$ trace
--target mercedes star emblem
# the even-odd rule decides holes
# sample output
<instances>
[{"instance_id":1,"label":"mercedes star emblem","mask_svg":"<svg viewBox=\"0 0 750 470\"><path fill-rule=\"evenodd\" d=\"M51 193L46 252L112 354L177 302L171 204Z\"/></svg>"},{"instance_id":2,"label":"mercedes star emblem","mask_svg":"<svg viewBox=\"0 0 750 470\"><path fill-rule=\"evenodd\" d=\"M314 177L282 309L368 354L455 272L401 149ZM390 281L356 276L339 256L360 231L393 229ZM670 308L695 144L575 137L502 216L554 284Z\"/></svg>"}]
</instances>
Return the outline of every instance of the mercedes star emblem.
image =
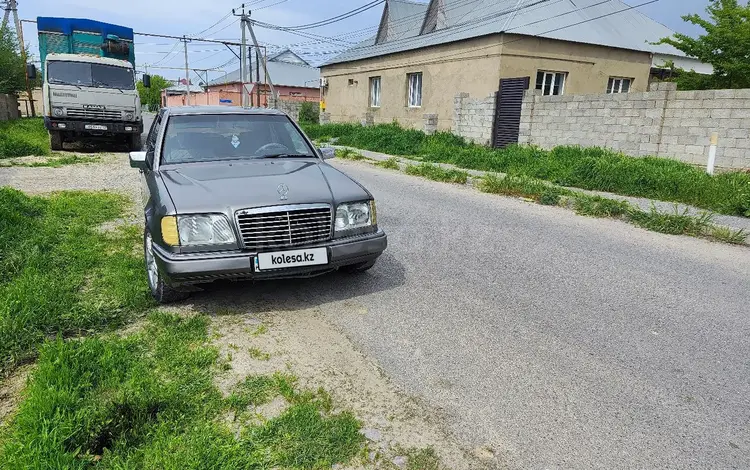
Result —
<instances>
[{"instance_id":1,"label":"mercedes star emblem","mask_svg":"<svg viewBox=\"0 0 750 470\"><path fill-rule=\"evenodd\" d=\"M283 183L282 183L278 185L277 190L278 193L280 197L280 200L287 200L287 195L289 191L289 189L287 185Z\"/></svg>"}]
</instances>

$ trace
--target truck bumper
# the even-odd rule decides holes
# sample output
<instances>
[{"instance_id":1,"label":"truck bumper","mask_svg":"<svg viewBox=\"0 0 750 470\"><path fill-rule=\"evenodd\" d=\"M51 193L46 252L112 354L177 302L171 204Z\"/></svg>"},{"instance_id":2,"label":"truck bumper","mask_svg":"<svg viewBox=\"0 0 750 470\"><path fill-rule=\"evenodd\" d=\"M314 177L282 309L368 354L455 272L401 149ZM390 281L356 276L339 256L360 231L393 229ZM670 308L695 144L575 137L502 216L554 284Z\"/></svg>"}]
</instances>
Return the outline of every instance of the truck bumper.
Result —
<instances>
[{"instance_id":1,"label":"truck bumper","mask_svg":"<svg viewBox=\"0 0 750 470\"><path fill-rule=\"evenodd\" d=\"M378 258L387 247L387 235L380 229L375 233L347 238L304 247L313 248L327 247L329 264L272 270L256 271L254 260L257 253L246 252L173 254L154 244L153 248L156 262L160 272L169 284L176 286L210 282L221 279L254 280L313 277L330 272L342 267L372 261Z\"/></svg>"},{"instance_id":2,"label":"truck bumper","mask_svg":"<svg viewBox=\"0 0 750 470\"><path fill-rule=\"evenodd\" d=\"M128 134L141 134L143 131L143 122L137 122L104 121L86 120L77 120L62 118L56 118L44 116L45 128L49 131L76 132L80 134L101 135ZM98 128L92 128L92 126L106 127L106 129Z\"/></svg>"}]
</instances>

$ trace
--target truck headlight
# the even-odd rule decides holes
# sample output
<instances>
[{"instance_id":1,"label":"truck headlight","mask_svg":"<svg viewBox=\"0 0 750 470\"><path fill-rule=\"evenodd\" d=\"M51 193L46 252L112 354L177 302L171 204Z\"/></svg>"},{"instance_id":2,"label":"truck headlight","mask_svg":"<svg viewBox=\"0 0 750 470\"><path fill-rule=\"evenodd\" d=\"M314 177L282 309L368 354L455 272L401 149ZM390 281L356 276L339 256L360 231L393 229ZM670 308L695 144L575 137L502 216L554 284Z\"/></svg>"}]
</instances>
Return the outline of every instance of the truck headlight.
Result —
<instances>
[{"instance_id":1,"label":"truck headlight","mask_svg":"<svg viewBox=\"0 0 750 470\"><path fill-rule=\"evenodd\" d=\"M125 112L124 115L124 119L127 120L133 120L134 116L133 112Z\"/></svg>"},{"instance_id":2,"label":"truck headlight","mask_svg":"<svg viewBox=\"0 0 750 470\"><path fill-rule=\"evenodd\" d=\"M227 218L222 214L195 214L193 215L177 215L177 222L180 245L185 246L208 245L221 245L235 243L235 236Z\"/></svg>"},{"instance_id":3,"label":"truck headlight","mask_svg":"<svg viewBox=\"0 0 750 470\"><path fill-rule=\"evenodd\" d=\"M64 109L59 107L55 107L52 111L53 115L57 117L62 117L64 114Z\"/></svg>"},{"instance_id":4,"label":"truck headlight","mask_svg":"<svg viewBox=\"0 0 750 470\"><path fill-rule=\"evenodd\" d=\"M362 202L348 203L340 204L337 208L335 222L335 232L341 232L361 228L374 226L376 222L375 220L374 201L366 201Z\"/></svg>"}]
</instances>

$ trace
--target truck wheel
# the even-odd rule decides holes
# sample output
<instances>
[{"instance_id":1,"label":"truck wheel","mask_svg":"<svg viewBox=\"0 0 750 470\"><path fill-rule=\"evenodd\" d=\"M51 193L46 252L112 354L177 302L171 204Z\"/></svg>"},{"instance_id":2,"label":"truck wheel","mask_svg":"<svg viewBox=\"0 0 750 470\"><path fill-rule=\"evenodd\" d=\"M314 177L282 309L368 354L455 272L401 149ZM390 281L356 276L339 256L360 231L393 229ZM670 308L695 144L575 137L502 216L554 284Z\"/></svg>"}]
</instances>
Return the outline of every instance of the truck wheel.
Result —
<instances>
[{"instance_id":1,"label":"truck wheel","mask_svg":"<svg viewBox=\"0 0 750 470\"><path fill-rule=\"evenodd\" d=\"M185 299L189 296L189 292L180 291L165 283L163 278L160 273L157 266L153 249L153 243L151 235L147 228L144 229L144 249L147 277L151 294L158 303L163 304L174 302Z\"/></svg>"},{"instance_id":2,"label":"truck wheel","mask_svg":"<svg viewBox=\"0 0 750 470\"><path fill-rule=\"evenodd\" d=\"M142 148L141 135L139 134L131 134L128 139L128 143L130 151L140 151Z\"/></svg>"},{"instance_id":3,"label":"truck wheel","mask_svg":"<svg viewBox=\"0 0 750 470\"><path fill-rule=\"evenodd\" d=\"M57 131L49 131L50 139L50 144L51 150L58 151L63 150L62 141L62 136L61 132Z\"/></svg>"}]
</instances>

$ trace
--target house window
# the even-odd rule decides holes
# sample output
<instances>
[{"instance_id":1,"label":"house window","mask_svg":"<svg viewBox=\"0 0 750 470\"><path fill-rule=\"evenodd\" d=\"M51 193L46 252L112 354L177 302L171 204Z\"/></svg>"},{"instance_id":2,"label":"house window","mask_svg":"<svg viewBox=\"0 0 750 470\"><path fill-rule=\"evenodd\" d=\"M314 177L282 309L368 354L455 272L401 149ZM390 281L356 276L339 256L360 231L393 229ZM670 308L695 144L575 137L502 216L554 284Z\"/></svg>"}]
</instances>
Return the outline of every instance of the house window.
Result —
<instances>
[{"instance_id":1,"label":"house window","mask_svg":"<svg viewBox=\"0 0 750 470\"><path fill-rule=\"evenodd\" d=\"M381 85L381 77L370 77L370 107L380 107Z\"/></svg>"},{"instance_id":2,"label":"house window","mask_svg":"<svg viewBox=\"0 0 750 470\"><path fill-rule=\"evenodd\" d=\"M408 81L408 100L407 102L409 107L421 107L422 103L422 72L412 73L407 75Z\"/></svg>"},{"instance_id":3,"label":"house window","mask_svg":"<svg viewBox=\"0 0 750 470\"><path fill-rule=\"evenodd\" d=\"M348 85L350 86L354 86L355 82L355 80L353 79L348 79Z\"/></svg>"},{"instance_id":4,"label":"house window","mask_svg":"<svg viewBox=\"0 0 750 470\"><path fill-rule=\"evenodd\" d=\"M615 93L628 93L632 80L631 78L610 77L608 81L606 93L608 94Z\"/></svg>"},{"instance_id":5,"label":"house window","mask_svg":"<svg viewBox=\"0 0 750 470\"><path fill-rule=\"evenodd\" d=\"M560 72L538 71L536 79L536 90L542 90L542 95L561 95L564 93L564 89L567 72Z\"/></svg>"}]
</instances>

